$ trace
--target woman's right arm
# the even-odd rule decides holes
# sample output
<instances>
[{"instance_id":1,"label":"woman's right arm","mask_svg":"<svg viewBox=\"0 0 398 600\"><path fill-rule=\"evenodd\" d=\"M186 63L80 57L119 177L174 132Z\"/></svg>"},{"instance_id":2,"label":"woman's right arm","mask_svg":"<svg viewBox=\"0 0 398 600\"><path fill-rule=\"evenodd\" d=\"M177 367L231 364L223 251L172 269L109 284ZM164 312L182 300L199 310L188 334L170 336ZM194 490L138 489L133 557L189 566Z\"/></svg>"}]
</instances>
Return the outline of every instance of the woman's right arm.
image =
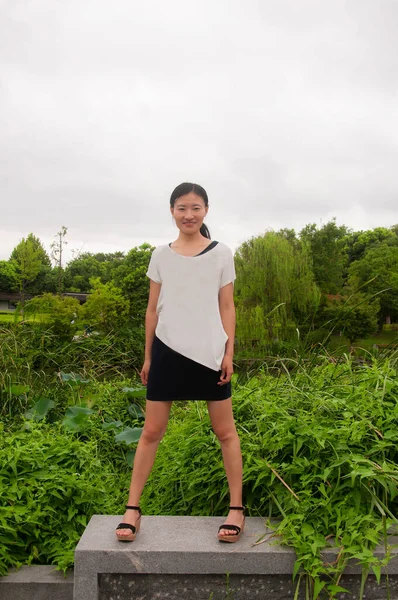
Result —
<instances>
[{"instance_id":1,"label":"woman's right arm","mask_svg":"<svg viewBox=\"0 0 398 600\"><path fill-rule=\"evenodd\" d=\"M157 283L150 279L150 289L145 321L145 334L146 339L145 344L145 358L143 367L140 375L143 385L147 385L148 375L152 353L152 346L155 334L155 332L158 320L158 316L156 310L161 288L161 284Z\"/></svg>"}]
</instances>

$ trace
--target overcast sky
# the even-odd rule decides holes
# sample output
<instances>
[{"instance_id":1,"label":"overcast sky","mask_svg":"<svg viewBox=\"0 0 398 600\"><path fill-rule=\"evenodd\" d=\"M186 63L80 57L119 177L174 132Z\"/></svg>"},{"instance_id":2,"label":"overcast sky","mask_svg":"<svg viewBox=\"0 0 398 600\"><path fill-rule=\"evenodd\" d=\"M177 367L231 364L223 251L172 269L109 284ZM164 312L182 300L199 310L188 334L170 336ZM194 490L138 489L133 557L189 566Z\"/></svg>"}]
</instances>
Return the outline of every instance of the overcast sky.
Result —
<instances>
[{"instance_id":1,"label":"overcast sky","mask_svg":"<svg viewBox=\"0 0 398 600\"><path fill-rule=\"evenodd\" d=\"M100 251L127 250L146 241L156 245L176 239L177 232L169 212L169 197L174 187L183 181L195 181L207 189L210 205L207 222L213 237L235 248L245 240L268 229L301 228L310 221L322 225L332 218L356 230L398 223L398 0L112 0L0 0L0 259L7 259L18 241L32 231L48 246L63 224L68 227L69 250Z\"/></svg>"}]
</instances>

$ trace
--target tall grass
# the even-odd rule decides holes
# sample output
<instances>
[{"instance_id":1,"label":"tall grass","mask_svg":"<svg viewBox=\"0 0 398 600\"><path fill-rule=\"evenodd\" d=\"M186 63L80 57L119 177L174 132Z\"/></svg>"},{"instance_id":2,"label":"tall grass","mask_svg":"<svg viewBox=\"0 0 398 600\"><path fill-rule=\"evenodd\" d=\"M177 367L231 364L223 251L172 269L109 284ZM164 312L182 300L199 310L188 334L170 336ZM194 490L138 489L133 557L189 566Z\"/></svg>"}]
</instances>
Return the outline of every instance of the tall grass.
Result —
<instances>
[{"instance_id":1,"label":"tall grass","mask_svg":"<svg viewBox=\"0 0 398 600\"><path fill-rule=\"evenodd\" d=\"M100 336L82 337L72 340L60 341L51 329L38 325L24 324L11 324L0 328L0 417L12 417L22 413L33 403L42 397L53 396L56 391L65 390L61 378L62 373L78 373L80 378L95 380L125 378L127 371L130 375L138 372L141 365L142 341L136 332L122 336L111 334Z\"/></svg>"}]
</instances>

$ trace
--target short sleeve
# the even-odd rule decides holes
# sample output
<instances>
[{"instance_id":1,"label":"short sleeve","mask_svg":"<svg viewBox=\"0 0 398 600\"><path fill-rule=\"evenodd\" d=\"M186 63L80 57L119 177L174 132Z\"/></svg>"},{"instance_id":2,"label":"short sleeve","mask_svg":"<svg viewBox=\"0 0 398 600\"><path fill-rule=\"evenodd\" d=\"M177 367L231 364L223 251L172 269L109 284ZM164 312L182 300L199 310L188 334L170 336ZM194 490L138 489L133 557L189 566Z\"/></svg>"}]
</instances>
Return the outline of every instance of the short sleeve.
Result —
<instances>
[{"instance_id":1,"label":"short sleeve","mask_svg":"<svg viewBox=\"0 0 398 600\"><path fill-rule=\"evenodd\" d=\"M232 282L236 279L236 276L233 256L232 252L228 247L228 251L226 254L221 274L220 283L220 288Z\"/></svg>"},{"instance_id":2,"label":"short sleeve","mask_svg":"<svg viewBox=\"0 0 398 600\"><path fill-rule=\"evenodd\" d=\"M146 274L150 279L157 283L161 283L161 278L159 273L158 262L158 253L157 253L155 248L155 251L152 253Z\"/></svg>"}]
</instances>

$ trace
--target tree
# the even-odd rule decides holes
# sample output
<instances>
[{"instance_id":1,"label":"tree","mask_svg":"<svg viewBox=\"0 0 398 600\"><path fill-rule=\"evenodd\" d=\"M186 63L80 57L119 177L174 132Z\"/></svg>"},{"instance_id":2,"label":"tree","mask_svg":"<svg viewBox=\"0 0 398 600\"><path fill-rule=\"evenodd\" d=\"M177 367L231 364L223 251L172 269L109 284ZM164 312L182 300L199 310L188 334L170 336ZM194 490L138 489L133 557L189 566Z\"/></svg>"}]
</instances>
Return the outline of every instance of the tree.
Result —
<instances>
[{"instance_id":1,"label":"tree","mask_svg":"<svg viewBox=\"0 0 398 600\"><path fill-rule=\"evenodd\" d=\"M0 292L14 292L19 289L18 282L18 274L16 262L12 261L13 262L2 260L4 261L0 261Z\"/></svg>"},{"instance_id":2,"label":"tree","mask_svg":"<svg viewBox=\"0 0 398 600\"><path fill-rule=\"evenodd\" d=\"M90 279L99 277L102 283L106 283L112 280L118 267L123 264L125 257L123 252L107 253L91 253L87 252L81 254L76 258L69 262L65 269L64 278L67 291L86 292L90 289Z\"/></svg>"},{"instance_id":3,"label":"tree","mask_svg":"<svg viewBox=\"0 0 398 600\"><path fill-rule=\"evenodd\" d=\"M23 312L27 283L28 284L34 281L40 272L42 264L42 252L35 242L33 234L30 234L27 238L23 238L19 244L14 248L10 259L16 266L18 274L18 285L21 297L22 311Z\"/></svg>"},{"instance_id":4,"label":"tree","mask_svg":"<svg viewBox=\"0 0 398 600\"><path fill-rule=\"evenodd\" d=\"M380 306L377 298L370 303L365 294L358 292L351 293L349 289L345 290L346 295L337 300L328 302L323 314L326 318L330 320L337 331L341 331L349 340L351 345L360 338L364 338L377 331L377 317Z\"/></svg>"},{"instance_id":5,"label":"tree","mask_svg":"<svg viewBox=\"0 0 398 600\"><path fill-rule=\"evenodd\" d=\"M91 287L89 279L100 278L103 284L104 282L101 277L103 269L103 263L99 262L93 254L87 253L83 253L80 257L69 262L65 269L64 277L66 286L69 291L84 292L88 292Z\"/></svg>"},{"instance_id":6,"label":"tree","mask_svg":"<svg viewBox=\"0 0 398 600\"><path fill-rule=\"evenodd\" d=\"M52 291L48 287L48 282L51 277L52 267L50 258L43 245L40 239L31 232L26 239L31 243L37 257L40 261L40 269L36 277L31 281L27 281L25 287L25 292L31 294L39 294L48 291ZM13 251L10 258L10 262L18 259L18 245Z\"/></svg>"},{"instance_id":7,"label":"tree","mask_svg":"<svg viewBox=\"0 0 398 600\"><path fill-rule=\"evenodd\" d=\"M123 295L122 291L110 282L103 285L99 278L91 280L92 292L86 302L82 307L81 314L83 321L92 326L100 328L103 332L107 333L113 330L116 330L122 326L128 321L129 309L129 301Z\"/></svg>"},{"instance_id":8,"label":"tree","mask_svg":"<svg viewBox=\"0 0 398 600\"><path fill-rule=\"evenodd\" d=\"M379 321L380 325L385 322L388 316L394 321L398 320L398 246L389 246L385 243L370 248L361 259L352 263L349 269L349 282L352 288L359 289L369 297L380 294L380 306Z\"/></svg>"},{"instance_id":9,"label":"tree","mask_svg":"<svg viewBox=\"0 0 398 600\"><path fill-rule=\"evenodd\" d=\"M126 298L128 298L130 303L130 314L136 323L143 323L148 299L149 285L149 281L146 275L151 255L154 249L150 244L145 243L137 247L131 248L123 262L113 271L113 280L117 286L119 286Z\"/></svg>"},{"instance_id":10,"label":"tree","mask_svg":"<svg viewBox=\"0 0 398 600\"><path fill-rule=\"evenodd\" d=\"M235 263L237 274L235 293L237 309L237 340L246 344L253 340L273 341L289 339L295 331L298 321L315 309L319 301L319 292L313 278L308 250L305 244L300 243L296 251L287 237L270 231L265 234L243 243L235 252Z\"/></svg>"},{"instance_id":11,"label":"tree","mask_svg":"<svg viewBox=\"0 0 398 600\"><path fill-rule=\"evenodd\" d=\"M316 224L310 224L304 227L300 233L300 239L307 242L311 250L313 269L315 280L321 291L325 293L336 293L343 287L343 280L345 260L343 239L347 236L349 230L344 226L338 227L334 219L319 229Z\"/></svg>"},{"instance_id":12,"label":"tree","mask_svg":"<svg viewBox=\"0 0 398 600\"><path fill-rule=\"evenodd\" d=\"M354 262L362 259L367 251L378 246L383 245L394 246L398 245L398 236L397 225L390 228L378 227L370 230L354 232L344 238L344 250L348 259L348 265L350 265Z\"/></svg>"}]
</instances>

